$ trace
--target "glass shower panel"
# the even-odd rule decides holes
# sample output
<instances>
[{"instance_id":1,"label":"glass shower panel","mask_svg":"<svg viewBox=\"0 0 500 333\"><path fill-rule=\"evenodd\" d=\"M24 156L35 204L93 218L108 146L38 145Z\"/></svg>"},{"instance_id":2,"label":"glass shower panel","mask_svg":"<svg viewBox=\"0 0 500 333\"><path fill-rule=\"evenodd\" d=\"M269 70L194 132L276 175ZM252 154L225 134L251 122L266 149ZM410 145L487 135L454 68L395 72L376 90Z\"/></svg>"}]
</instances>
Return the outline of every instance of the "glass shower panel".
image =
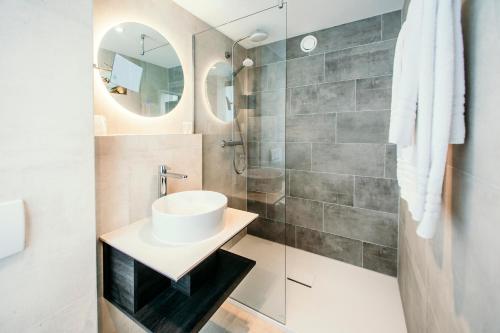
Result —
<instances>
[{"instance_id":1,"label":"glass shower panel","mask_svg":"<svg viewBox=\"0 0 500 333\"><path fill-rule=\"evenodd\" d=\"M255 260L257 264L232 294L233 299L274 319L284 323L286 318L285 292L286 288L285 170L285 117L287 96L286 91L286 3L283 7L275 6L194 35L195 91L195 127L197 133L203 133L203 189L218 191L227 194L230 207L251 211L259 214L258 219L250 224L246 231L234 238L226 248L235 253Z\"/></svg>"}]
</instances>

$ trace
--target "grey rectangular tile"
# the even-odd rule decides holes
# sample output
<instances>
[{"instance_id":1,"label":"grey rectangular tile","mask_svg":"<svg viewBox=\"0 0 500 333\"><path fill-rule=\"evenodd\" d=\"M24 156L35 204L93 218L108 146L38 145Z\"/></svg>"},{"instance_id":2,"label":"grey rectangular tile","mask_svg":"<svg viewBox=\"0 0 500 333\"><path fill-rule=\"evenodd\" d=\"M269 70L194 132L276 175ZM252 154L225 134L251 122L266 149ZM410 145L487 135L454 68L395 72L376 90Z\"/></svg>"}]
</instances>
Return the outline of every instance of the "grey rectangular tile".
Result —
<instances>
[{"instance_id":1,"label":"grey rectangular tile","mask_svg":"<svg viewBox=\"0 0 500 333\"><path fill-rule=\"evenodd\" d=\"M361 177L357 176L355 179L354 206L369 209L393 213L398 213L399 197L399 189L397 181L392 179Z\"/></svg>"},{"instance_id":2,"label":"grey rectangular tile","mask_svg":"<svg viewBox=\"0 0 500 333\"><path fill-rule=\"evenodd\" d=\"M285 222L285 210L286 204L285 195L282 193L276 192L278 193L267 193L267 218L276 221Z\"/></svg>"},{"instance_id":3,"label":"grey rectangular tile","mask_svg":"<svg viewBox=\"0 0 500 333\"><path fill-rule=\"evenodd\" d=\"M288 64L284 61L281 62L273 63L266 65L267 69L266 71L267 81L267 90L272 91L286 88L287 84L287 70Z\"/></svg>"},{"instance_id":4,"label":"grey rectangular tile","mask_svg":"<svg viewBox=\"0 0 500 333\"><path fill-rule=\"evenodd\" d=\"M397 38L401 27L402 20L401 19L401 10L397 11L391 12L382 15L382 39L385 40Z\"/></svg>"},{"instance_id":5,"label":"grey rectangular tile","mask_svg":"<svg viewBox=\"0 0 500 333\"><path fill-rule=\"evenodd\" d=\"M385 178L397 179L397 150L396 145L392 144L387 144L386 147L385 168Z\"/></svg>"},{"instance_id":6,"label":"grey rectangular tile","mask_svg":"<svg viewBox=\"0 0 500 333\"><path fill-rule=\"evenodd\" d=\"M381 16L376 16L366 19L357 21L306 34L315 36L318 40L318 46L312 53L319 53L343 49L370 43L380 41L381 37ZM305 35L301 35L287 40L287 58L291 59L306 56L309 55L300 50L300 42Z\"/></svg>"},{"instance_id":7,"label":"grey rectangular tile","mask_svg":"<svg viewBox=\"0 0 500 333\"><path fill-rule=\"evenodd\" d=\"M307 199L322 201L347 205L353 205L353 193L354 177L349 175L342 175L291 170L290 173L290 195L294 197L299 197Z\"/></svg>"},{"instance_id":8,"label":"grey rectangular tile","mask_svg":"<svg viewBox=\"0 0 500 333\"><path fill-rule=\"evenodd\" d=\"M260 147L259 142L252 141L248 141L248 162L249 166L259 166L260 164Z\"/></svg>"},{"instance_id":9,"label":"grey rectangular tile","mask_svg":"<svg viewBox=\"0 0 500 333\"><path fill-rule=\"evenodd\" d=\"M297 248L314 253L338 260L359 266L362 266L362 243L359 241L346 238L330 234L315 230L312 230L297 226L296 229L296 242Z\"/></svg>"},{"instance_id":10,"label":"grey rectangular tile","mask_svg":"<svg viewBox=\"0 0 500 333\"><path fill-rule=\"evenodd\" d=\"M301 50L300 44L302 39L307 35L312 35L316 36L316 32L312 32L310 33L301 35L286 39L286 58L290 60L292 59L310 56L310 53L307 53Z\"/></svg>"},{"instance_id":11,"label":"grey rectangular tile","mask_svg":"<svg viewBox=\"0 0 500 333\"><path fill-rule=\"evenodd\" d=\"M293 88L291 90L291 105L290 114L297 115L319 113L342 112L355 110L355 81L342 81L344 82L329 83Z\"/></svg>"},{"instance_id":12,"label":"grey rectangular tile","mask_svg":"<svg viewBox=\"0 0 500 333\"><path fill-rule=\"evenodd\" d=\"M397 276L397 250L394 248L385 247L377 245L367 243L363 243L363 267L384 274L393 276Z\"/></svg>"},{"instance_id":13,"label":"grey rectangular tile","mask_svg":"<svg viewBox=\"0 0 500 333\"><path fill-rule=\"evenodd\" d=\"M398 227L398 216L395 214L380 212L369 210L337 205L325 205L324 218L324 223L325 231L331 233L341 236L391 247L397 247Z\"/></svg>"},{"instance_id":14,"label":"grey rectangular tile","mask_svg":"<svg viewBox=\"0 0 500 333\"><path fill-rule=\"evenodd\" d=\"M315 114L313 115L302 115L286 117L286 142L335 142L335 130L336 114Z\"/></svg>"},{"instance_id":15,"label":"grey rectangular tile","mask_svg":"<svg viewBox=\"0 0 500 333\"><path fill-rule=\"evenodd\" d=\"M370 111L368 112L353 112L337 113L337 143L386 143L388 139L388 132L390 111Z\"/></svg>"},{"instance_id":16,"label":"grey rectangular tile","mask_svg":"<svg viewBox=\"0 0 500 333\"><path fill-rule=\"evenodd\" d=\"M287 87L293 87L302 86L320 83L324 81L324 57L323 53L318 55L305 57L291 60L287 61L286 71L287 73Z\"/></svg>"},{"instance_id":17,"label":"grey rectangular tile","mask_svg":"<svg viewBox=\"0 0 500 333\"><path fill-rule=\"evenodd\" d=\"M282 168L283 170L285 167L285 142L262 142L260 145L260 165L264 167ZM249 157L250 159L250 152Z\"/></svg>"},{"instance_id":18,"label":"grey rectangular tile","mask_svg":"<svg viewBox=\"0 0 500 333\"><path fill-rule=\"evenodd\" d=\"M378 177L382 177L384 173L385 144L328 144L314 143L312 146L312 171L328 172Z\"/></svg>"},{"instance_id":19,"label":"grey rectangular tile","mask_svg":"<svg viewBox=\"0 0 500 333\"><path fill-rule=\"evenodd\" d=\"M252 96L253 101L250 103L252 107L252 111L254 111L249 114L252 116L274 116L285 115L286 94L285 89L278 89L278 90L262 92L258 92L253 95Z\"/></svg>"},{"instance_id":20,"label":"grey rectangular tile","mask_svg":"<svg viewBox=\"0 0 500 333\"><path fill-rule=\"evenodd\" d=\"M325 81L330 82L350 80L354 79L388 75L392 74L394 56L395 40L390 40L371 44L325 54Z\"/></svg>"},{"instance_id":21,"label":"grey rectangular tile","mask_svg":"<svg viewBox=\"0 0 500 333\"><path fill-rule=\"evenodd\" d=\"M290 176L291 170L287 169L286 170L285 191L286 196L289 196L290 194Z\"/></svg>"},{"instance_id":22,"label":"grey rectangular tile","mask_svg":"<svg viewBox=\"0 0 500 333\"><path fill-rule=\"evenodd\" d=\"M291 106L289 114L294 115L322 113L319 109L318 103L319 97L319 92L318 85L314 85L304 86L302 87L290 88L291 100Z\"/></svg>"},{"instance_id":23,"label":"grey rectangular tile","mask_svg":"<svg viewBox=\"0 0 500 333\"><path fill-rule=\"evenodd\" d=\"M311 170L311 143L296 143L288 142L285 147L286 153L286 169L307 170Z\"/></svg>"},{"instance_id":24,"label":"grey rectangular tile","mask_svg":"<svg viewBox=\"0 0 500 333\"><path fill-rule=\"evenodd\" d=\"M318 39L318 47L312 52L326 52L339 50L376 42L381 40L381 20L380 16L375 16L366 19L352 22L326 29L318 31L316 35Z\"/></svg>"},{"instance_id":25,"label":"grey rectangular tile","mask_svg":"<svg viewBox=\"0 0 500 333\"><path fill-rule=\"evenodd\" d=\"M284 244L286 239L285 228L285 223L279 222L274 221L259 217L256 220L249 224L247 230L248 234L252 235L282 244Z\"/></svg>"},{"instance_id":26,"label":"grey rectangular tile","mask_svg":"<svg viewBox=\"0 0 500 333\"><path fill-rule=\"evenodd\" d=\"M311 229L322 230L323 226L323 203L315 201L302 199L301 198L287 197L286 200L286 222L294 225L299 226L305 227Z\"/></svg>"},{"instance_id":27,"label":"grey rectangular tile","mask_svg":"<svg viewBox=\"0 0 500 333\"><path fill-rule=\"evenodd\" d=\"M270 193L284 193L285 187L285 170L281 169L269 168L249 168L247 172L247 191Z\"/></svg>"},{"instance_id":28,"label":"grey rectangular tile","mask_svg":"<svg viewBox=\"0 0 500 333\"><path fill-rule=\"evenodd\" d=\"M356 80L356 111L390 110L391 106L392 86L392 76L384 76L373 78Z\"/></svg>"},{"instance_id":29,"label":"grey rectangular tile","mask_svg":"<svg viewBox=\"0 0 500 333\"><path fill-rule=\"evenodd\" d=\"M247 77L249 85L249 91L251 92L255 92L264 91L268 89L267 74L267 68L266 66L262 66L260 67L254 67L247 69Z\"/></svg>"},{"instance_id":30,"label":"grey rectangular tile","mask_svg":"<svg viewBox=\"0 0 500 333\"><path fill-rule=\"evenodd\" d=\"M285 224L286 245L293 247L296 247L296 227L293 225L286 223Z\"/></svg>"},{"instance_id":31,"label":"grey rectangular tile","mask_svg":"<svg viewBox=\"0 0 500 333\"><path fill-rule=\"evenodd\" d=\"M355 101L355 81L344 81L340 82L318 84L318 105L319 109L322 113L348 111L354 111L355 107L354 103Z\"/></svg>"},{"instance_id":32,"label":"grey rectangular tile","mask_svg":"<svg viewBox=\"0 0 500 333\"><path fill-rule=\"evenodd\" d=\"M262 217L266 217L267 215L266 211L267 203L266 205L267 199L266 193L248 191L247 194L247 211L255 213Z\"/></svg>"},{"instance_id":33,"label":"grey rectangular tile","mask_svg":"<svg viewBox=\"0 0 500 333\"><path fill-rule=\"evenodd\" d=\"M247 56L254 60L255 66L260 66L282 61L286 60L286 40L282 40L275 42L247 50Z\"/></svg>"},{"instance_id":34,"label":"grey rectangular tile","mask_svg":"<svg viewBox=\"0 0 500 333\"><path fill-rule=\"evenodd\" d=\"M277 142L285 140L285 118L281 116L259 116L255 117L248 117L248 131L247 136L249 141L266 141Z\"/></svg>"},{"instance_id":35,"label":"grey rectangular tile","mask_svg":"<svg viewBox=\"0 0 500 333\"><path fill-rule=\"evenodd\" d=\"M247 139L248 141L257 142L261 141L261 117L249 117L247 118L248 124Z\"/></svg>"}]
</instances>

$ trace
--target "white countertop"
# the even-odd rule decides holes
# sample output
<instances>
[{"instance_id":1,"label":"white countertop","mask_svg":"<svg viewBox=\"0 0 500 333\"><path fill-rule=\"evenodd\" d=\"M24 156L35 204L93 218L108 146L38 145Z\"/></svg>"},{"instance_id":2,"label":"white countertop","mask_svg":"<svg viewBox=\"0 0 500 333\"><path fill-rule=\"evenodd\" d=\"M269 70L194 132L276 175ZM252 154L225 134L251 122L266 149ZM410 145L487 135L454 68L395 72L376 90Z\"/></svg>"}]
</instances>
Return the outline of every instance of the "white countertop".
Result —
<instances>
[{"instance_id":1,"label":"white countertop","mask_svg":"<svg viewBox=\"0 0 500 333\"><path fill-rule=\"evenodd\" d=\"M151 219L147 218L100 236L100 240L133 258L145 265L177 282L184 275L195 267L259 216L256 214L231 208L227 208L224 214L224 229L214 236L203 241L182 245L171 245L165 244L155 239L152 234L152 226Z\"/></svg>"}]
</instances>

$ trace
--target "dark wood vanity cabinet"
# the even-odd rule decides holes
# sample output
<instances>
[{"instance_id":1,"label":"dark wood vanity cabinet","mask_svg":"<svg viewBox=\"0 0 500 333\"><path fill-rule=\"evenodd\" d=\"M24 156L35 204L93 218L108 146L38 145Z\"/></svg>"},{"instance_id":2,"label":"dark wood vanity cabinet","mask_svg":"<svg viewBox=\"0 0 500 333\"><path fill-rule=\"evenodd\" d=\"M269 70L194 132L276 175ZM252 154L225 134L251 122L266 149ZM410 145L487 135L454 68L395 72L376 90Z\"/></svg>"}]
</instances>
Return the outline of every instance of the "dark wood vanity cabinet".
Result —
<instances>
[{"instance_id":1,"label":"dark wood vanity cabinet","mask_svg":"<svg viewBox=\"0 0 500 333\"><path fill-rule=\"evenodd\" d=\"M183 332L198 332L222 304L225 300L255 265L255 261L251 260L221 249L218 250L176 282L144 265L133 258L103 242L104 298L120 309L147 331L152 332L178 333Z\"/></svg>"}]
</instances>

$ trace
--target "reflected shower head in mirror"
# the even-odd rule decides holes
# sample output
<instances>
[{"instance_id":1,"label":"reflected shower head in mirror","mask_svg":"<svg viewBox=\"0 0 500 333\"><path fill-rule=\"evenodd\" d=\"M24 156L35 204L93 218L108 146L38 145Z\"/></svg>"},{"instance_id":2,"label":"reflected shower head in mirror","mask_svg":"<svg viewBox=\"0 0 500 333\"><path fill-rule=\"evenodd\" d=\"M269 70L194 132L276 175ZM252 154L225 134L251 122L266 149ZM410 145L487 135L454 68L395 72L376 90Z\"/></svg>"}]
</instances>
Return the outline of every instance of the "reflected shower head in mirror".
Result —
<instances>
[{"instance_id":1,"label":"reflected shower head in mirror","mask_svg":"<svg viewBox=\"0 0 500 333\"><path fill-rule=\"evenodd\" d=\"M250 67L254 65L254 61L253 60L249 58L245 58L243 61L241 66L234 72L233 76L236 77L241 70L247 67Z\"/></svg>"}]
</instances>

